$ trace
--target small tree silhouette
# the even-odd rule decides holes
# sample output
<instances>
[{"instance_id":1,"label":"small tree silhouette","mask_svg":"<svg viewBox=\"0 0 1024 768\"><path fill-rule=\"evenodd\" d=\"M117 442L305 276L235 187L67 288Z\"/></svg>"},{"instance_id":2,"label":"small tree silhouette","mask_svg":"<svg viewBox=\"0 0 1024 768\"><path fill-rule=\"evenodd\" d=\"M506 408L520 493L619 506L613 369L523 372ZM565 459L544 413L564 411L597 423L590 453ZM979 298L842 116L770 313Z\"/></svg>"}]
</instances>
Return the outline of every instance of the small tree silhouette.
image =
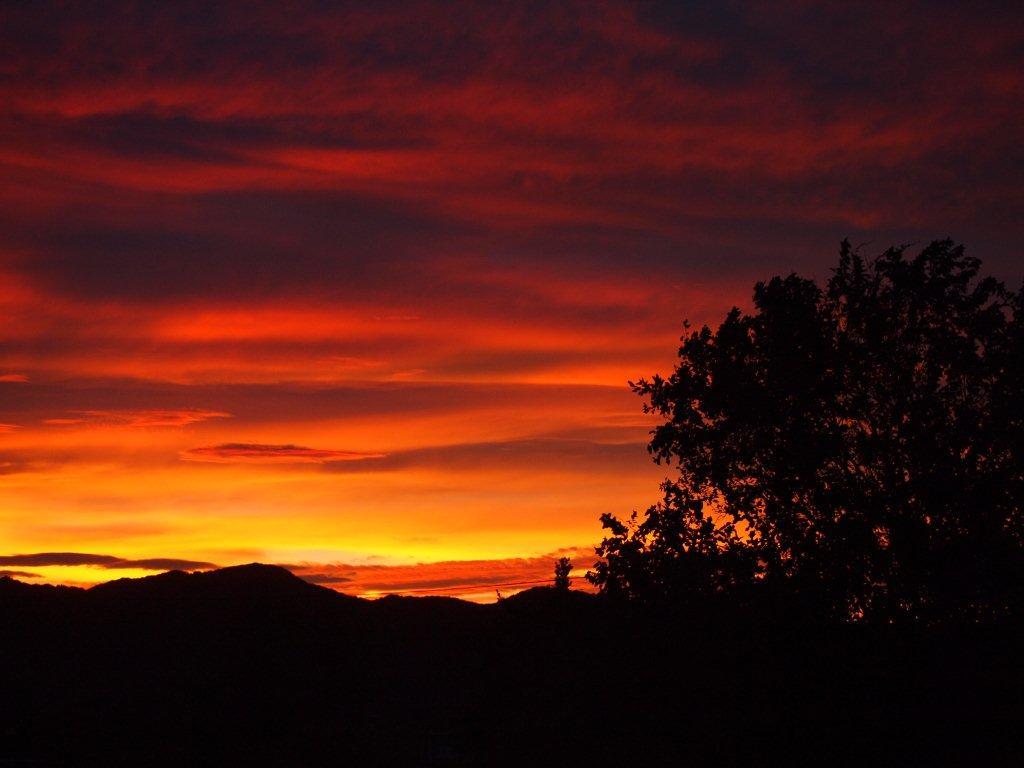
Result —
<instances>
[{"instance_id":1,"label":"small tree silhouette","mask_svg":"<svg viewBox=\"0 0 1024 768\"><path fill-rule=\"evenodd\" d=\"M570 587L570 574L572 567L571 560L567 557L561 557L556 561L554 569L554 588L561 590L568 590Z\"/></svg>"},{"instance_id":2,"label":"small tree silhouette","mask_svg":"<svg viewBox=\"0 0 1024 768\"><path fill-rule=\"evenodd\" d=\"M868 262L844 240L835 272L824 288L794 275L755 285L753 315L734 308L715 332L706 326L683 337L675 372L630 384L646 400L645 409L666 419L653 431L649 449L656 461L678 466L678 476L664 482L665 501L624 522L606 514L601 520L609 534L597 551L603 559L587 577L605 593L660 601L684 594L722 592L738 585L775 586L814 600L819 607L843 618L940 620L956 617L976 620L1019 612L1024 581L1024 304L993 277L979 277L980 262L949 240L934 242L912 258L900 246Z\"/></svg>"}]
</instances>

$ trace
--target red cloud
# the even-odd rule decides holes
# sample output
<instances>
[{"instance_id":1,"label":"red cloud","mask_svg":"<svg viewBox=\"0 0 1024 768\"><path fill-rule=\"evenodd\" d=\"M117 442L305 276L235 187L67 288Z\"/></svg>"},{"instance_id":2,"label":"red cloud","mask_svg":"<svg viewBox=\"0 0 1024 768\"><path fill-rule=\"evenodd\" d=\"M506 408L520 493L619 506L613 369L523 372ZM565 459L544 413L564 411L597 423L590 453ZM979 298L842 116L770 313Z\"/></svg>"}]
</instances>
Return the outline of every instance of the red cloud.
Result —
<instances>
[{"instance_id":1,"label":"red cloud","mask_svg":"<svg viewBox=\"0 0 1024 768\"><path fill-rule=\"evenodd\" d=\"M91 410L71 411L72 417L44 419L44 423L53 426L60 426L84 424L100 424L126 426L132 428L179 427L216 418L228 418L232 416L228 412L191 409L182 409L178 410Z\"/></svg>"},{"instance_id":2,"label":"red cloud","mask_svg":"<svg viewBox=\"0 0 1024 768\"><path fill-rule=\"evenodd\" d=\"M194 448L180 454L185 460L221 463L313 463L318 464L340 461L359 461L384 458L384 454L310 448L291 444L276 445L252 443L227 443L218 445Z\"/></svg>"}]
</instances>

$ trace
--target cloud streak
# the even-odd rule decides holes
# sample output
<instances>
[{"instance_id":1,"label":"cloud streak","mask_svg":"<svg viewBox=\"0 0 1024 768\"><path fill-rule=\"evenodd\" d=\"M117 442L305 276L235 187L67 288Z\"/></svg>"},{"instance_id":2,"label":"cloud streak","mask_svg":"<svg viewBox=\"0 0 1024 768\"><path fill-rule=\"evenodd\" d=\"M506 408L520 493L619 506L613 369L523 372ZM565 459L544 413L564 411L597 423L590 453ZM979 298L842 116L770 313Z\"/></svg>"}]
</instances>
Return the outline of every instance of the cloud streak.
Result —
<instances>
[{"instance_id":1,"label":"cloud streak","mask_svg":"<svg viewBox=\"0 0 1024 768\"><path fill-rule=\"evenodd\" d=\"M19 579L26 578L31 579L40 577L37 574L25 571L0 569L0 578L5 577Z\"/></svg>"},{"instance_id":2,"label":"cloud streak","mask_svg":"<svg viewBox=\"0 0 1024 768\"><path fill-rule=\"evenodd\" d=\"M127 559L109 555L71 552L42 552L44 553L21 554L0 556L0 565L34 567L59 566L93 566L104 569L135 569L159 571L172 570L203 570L217 567L214 563L172 558Z\"/></svg>"},{"instance_id":3,"label":"cloud streak","mask_svg":"<svg viewBox=\"0 0 1024 768\"><path fill-rule=\"evenodd\" d=\"M87 410L73 411L66 417L44 419L42 423L52 426L74 426L87 424L124 426L134 428L182 427L216 418L231 418L231 413L196 409L182 409L178 410Z\"/></svg>"},{"instance_id":4,"label":"cloud streak","mask_svg":"<svg viewBox=\"0 0 1024 768\"><path fill-rule=\"evenodd\" d=\"M226 443L218 445L194 448L184 452L181 457L187 460L220 463L280 463L321 464L329 462L358 462L383 458L385 454L311 448L289 444L277 445L254 443Z\"/></svg>"}]
</instances>

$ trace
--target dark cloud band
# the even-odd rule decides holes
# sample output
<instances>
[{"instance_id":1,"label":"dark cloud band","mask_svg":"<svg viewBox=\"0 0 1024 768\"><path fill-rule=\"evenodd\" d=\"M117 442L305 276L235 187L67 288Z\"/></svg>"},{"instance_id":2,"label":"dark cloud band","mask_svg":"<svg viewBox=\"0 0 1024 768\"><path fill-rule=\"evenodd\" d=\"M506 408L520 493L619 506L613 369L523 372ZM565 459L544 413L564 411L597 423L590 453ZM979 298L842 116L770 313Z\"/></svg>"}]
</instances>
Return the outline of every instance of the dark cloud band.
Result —
<instances>
[{"instance_id":1,"label":"dark cloud band","mask_svg":"<svg viewBox=\"0 0 1024 768\"><path fill-rule=\"evenodd\" d=\"M67 552L50 552L46 553L19 554L0 556L0 565L30 567L63 566L94 566L106 569L135 569L159 571L168 570L203 570L218 567L213 563L174 558L126 559L109 555Z\"/></svg>"}]
</instances>

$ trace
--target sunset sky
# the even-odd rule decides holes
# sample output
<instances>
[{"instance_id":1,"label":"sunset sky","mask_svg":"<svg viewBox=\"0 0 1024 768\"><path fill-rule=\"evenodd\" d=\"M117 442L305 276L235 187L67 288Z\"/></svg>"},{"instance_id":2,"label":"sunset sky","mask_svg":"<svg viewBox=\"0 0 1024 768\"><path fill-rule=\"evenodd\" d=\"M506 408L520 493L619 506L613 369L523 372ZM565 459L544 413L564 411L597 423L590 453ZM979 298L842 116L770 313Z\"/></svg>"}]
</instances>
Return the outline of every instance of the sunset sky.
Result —
<instances>
[{"instance_id":1,"label":"sunset sky","mask_svg":"<svg viewBox=\"0 0 1024 768\"><path fill-rule=\"evenodd\" d=\"M623 514L654 502L666 468L652 465L644 446L651 423L625 382L671 367L683 320L714 322L732 305L747 306L753 281L790 271L825 279L843 236L876 252L891 244L953 236L1015 288L1024 276L1024 14L1016 3L588 2L4 3L0 19L0 571L26 580L85 584L160 571L259 561L286 565L310 580L357 594L435 591L483 600L550 577L553 557L570 553L580 574L592 561L603 511Z\"/></svg>"}]
</instances>

